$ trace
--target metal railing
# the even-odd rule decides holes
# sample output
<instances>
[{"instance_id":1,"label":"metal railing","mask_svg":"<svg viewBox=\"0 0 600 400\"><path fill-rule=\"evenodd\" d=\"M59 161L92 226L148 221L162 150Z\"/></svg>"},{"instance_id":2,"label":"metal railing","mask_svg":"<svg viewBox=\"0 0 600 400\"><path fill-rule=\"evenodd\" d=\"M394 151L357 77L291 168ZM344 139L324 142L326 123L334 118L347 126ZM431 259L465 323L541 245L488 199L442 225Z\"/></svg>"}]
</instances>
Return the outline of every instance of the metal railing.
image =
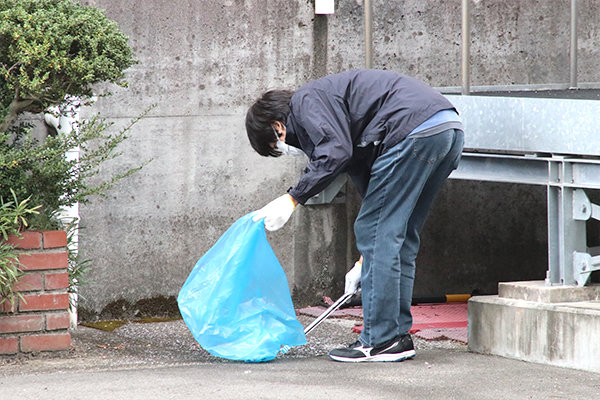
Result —
<instances>
[{"instance_id":1,"label":"metal railing","mask_svg":"<svg viewBox=\"0 0 600 400\"><path fill-rule=\"evenodd\" d=\"M592 272L600 269L600 258L587 244L586 222L591 219L600 221L600 206L591 203L584 190L600 188L600 138L598 124L600 113L600 100L580 100L463 96L447 96L460 112L465 126L465 150L458 168L449 178L458 179L540 185L547 186L548 256L547 285L586 285Z\"/></svg>"},{"instance_id":2,"label":"metal railing","mask_svg":"<svg viewBox=\"0 0 600 400\"><path fill-rule=\"evenodd\" d=\"M471 37L471 4L473 0L462 0L461 7L461 34L462 38L461 49L461 85L454 87L444 87L436 88L445 93L457 93L468 95L474 92L507 91L544 90L585 89L600 89L600 82L594 82L578 83L578 50L577 46L578 40L577 29L578 23L577 0L570 0L570 39L569 62L569 82L562 83L508 85L495 85L471 86L471 64L470 59ZM373 11L371 0L364 0L364 23L365 45L365 68L373 68L373 41L372 37Z\"/></svg>"}]
</instances>

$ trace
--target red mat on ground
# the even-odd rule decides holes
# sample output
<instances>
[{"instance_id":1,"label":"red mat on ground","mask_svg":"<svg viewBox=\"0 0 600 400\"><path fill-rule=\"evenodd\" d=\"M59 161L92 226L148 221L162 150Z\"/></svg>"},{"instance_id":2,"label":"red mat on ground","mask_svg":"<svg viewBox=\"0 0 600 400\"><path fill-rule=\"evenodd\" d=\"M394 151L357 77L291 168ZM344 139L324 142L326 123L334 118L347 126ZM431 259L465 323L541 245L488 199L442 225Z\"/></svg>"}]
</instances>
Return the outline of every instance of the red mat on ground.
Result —
<instances>
[{"instance_id":1,"label":"red mat on ground","mask_svg":"<svg viewBox=\"0 0 600 400\"><path fill-rule=\"evenodd\" d=\"M413 316L413 325L411 331L416 331L425 329L444 328L452 328L467 327L467 315L468 303L446 303L444 304L424 304L411 307L411 311Z\"/></svg>"},{"instance_id":2,"label":"red mat on ground","mask_svg":"<svg viewBox=\"0 0 600 400\"><path fill-rule=\"evenodd\" d=\"M413 317L413 323L410 333L427 340L437 340L448 339L467 343L467 315L468 303L444 303L442 304L421 304L410 307ZM329 318L350 318L359 320L362 319L362 307L351 307L335 311ZM327 308L320 306L313 307L307 307L297 311L301 314L311 316L316 318ZM362 325L358 325L351 329L355 332L362 332Z\"/></svg>"}]
</instances>

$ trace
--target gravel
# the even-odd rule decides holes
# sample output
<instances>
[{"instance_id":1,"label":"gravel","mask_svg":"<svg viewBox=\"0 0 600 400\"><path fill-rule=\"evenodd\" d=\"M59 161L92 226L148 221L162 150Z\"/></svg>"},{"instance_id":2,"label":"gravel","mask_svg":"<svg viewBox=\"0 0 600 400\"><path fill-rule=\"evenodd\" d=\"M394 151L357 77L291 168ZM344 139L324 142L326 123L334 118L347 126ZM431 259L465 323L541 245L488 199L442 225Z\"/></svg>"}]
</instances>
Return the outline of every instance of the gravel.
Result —
<instances>
[{"instance_id":1,"label":"gravel","mask_svg":"<svg viewBox=\"0 0 600 400\"><path fill-rule=\"evenodd\" d=\"M173 365L220 363L234 362L212 356L198 345L183 320L165 322L141 323L130 322L110 332L82 326L72 330L72 345L70 350L56 353L23 354L0 357L0 375L26 374L40 372L55 372L79 370L104 370L163 367ZM292 358L324 357L330 349L347 345L357 340L358 334L350 331L357 321L350 319L338 319L330 318L317 327L307 338L308 344L293 348L281 357ZM436 341L427 341L412 336L417 350L440 348L459 351L466 351L466 345L446 340ZM305 326L312 321L312 317L300 316L299 321Z\"/></svg>"}]
</instances>

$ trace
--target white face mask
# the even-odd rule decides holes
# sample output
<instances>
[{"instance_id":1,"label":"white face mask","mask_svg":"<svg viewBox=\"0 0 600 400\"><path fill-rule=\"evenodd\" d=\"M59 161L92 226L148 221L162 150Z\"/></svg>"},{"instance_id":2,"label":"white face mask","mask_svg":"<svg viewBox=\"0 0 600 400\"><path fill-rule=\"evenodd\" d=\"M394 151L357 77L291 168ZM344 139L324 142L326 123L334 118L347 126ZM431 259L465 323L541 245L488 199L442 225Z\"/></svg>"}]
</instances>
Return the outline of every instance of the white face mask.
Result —
<instances>
[{"instance_id":1,"label":"white face mask","mask_svg":"<svg viewBox=\"0 0 600 400\"><path fill-rule=\"evenodd\" d=\"M276 146L284 155L295 156L300 156L305 155L303 151L293 146L291 146L280 140L277 140Z\"/></svg>"},{"instance_id":2,"label":"white face mask","mask_svg":"<svg viewBox=\"0 0 600 400\"><path fill-rule=\"evenodd\" d=\"M303 151L295 147L291 146L280 140L279 136L275 127L272 127L276 138L276 147L281 151L283 155L295 156L299 156L304 155Z\"/></svg>"}]
</instances>

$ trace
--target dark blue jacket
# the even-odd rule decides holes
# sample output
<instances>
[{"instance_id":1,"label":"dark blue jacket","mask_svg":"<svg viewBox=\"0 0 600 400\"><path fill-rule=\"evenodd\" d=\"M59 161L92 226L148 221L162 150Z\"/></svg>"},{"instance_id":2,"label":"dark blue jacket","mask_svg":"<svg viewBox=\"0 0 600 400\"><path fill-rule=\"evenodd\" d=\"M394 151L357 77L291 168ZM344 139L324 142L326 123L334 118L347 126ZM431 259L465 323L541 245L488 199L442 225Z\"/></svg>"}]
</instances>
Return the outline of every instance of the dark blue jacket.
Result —
<instances>
[{"instance_id":1,"label":"dark blue jacket","mask_svg":"<svg viewBox=\"0 0 600 400\"><path fill-rule=\"evenodd\" d=\"M376 157L401 141L418 126L439 111L454 108L448 100L429 86L413 78L390 71L374 70L353 70L318 79L303 86L294 93L290 102L290 112L286 125L286 142L291 145L300 148L308 155L310 162L296 185L288 193L302 204L325 188L340 173L347 172L355 183L361 195L365 194L369 179L371 166Z\"/></svg>"}]
</instances>

